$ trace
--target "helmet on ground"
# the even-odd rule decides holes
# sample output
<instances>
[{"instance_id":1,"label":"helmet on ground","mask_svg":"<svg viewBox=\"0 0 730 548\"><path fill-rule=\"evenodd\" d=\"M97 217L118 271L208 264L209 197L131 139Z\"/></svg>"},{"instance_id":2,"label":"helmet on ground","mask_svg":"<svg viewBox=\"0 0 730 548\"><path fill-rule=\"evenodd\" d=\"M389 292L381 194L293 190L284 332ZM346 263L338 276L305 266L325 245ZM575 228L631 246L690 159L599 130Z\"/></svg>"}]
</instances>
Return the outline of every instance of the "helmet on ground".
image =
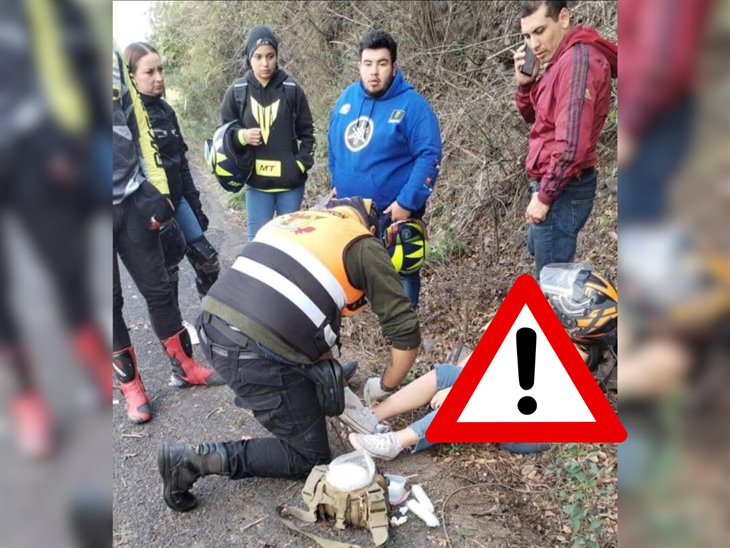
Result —
<instances>
[{"instance_id":1,"label":"helmet on ground","mask_svg":"<svg viewBox=\"0 0 730 548\"><path fill-rule=\"evenodd\" d=\"M220 126L215 132L212 140L206 140L204 153L206 161L210 167L212 172L222 187L229 192L238 192L246 183L252 171L254 162L253 153L248 146L238 146L235 141L237 132L241 127L239 123L234 120Z\"/></svg>"},{"instance_id":2,"label":"helmet on ground","mask_svg":"<svg viewBox=\"0 0 730 548\"><path fill-rule=\"evenodd\" d=\"M178 265L185 255L187 244L183 233L175 219L172 218L161 226L159 232L160 242L162 246L165 260L165 265L169 268Z\"/></svg>"},{"instance_id":3,"label":"helmet on ground","mask_svg":"<svg viewBox=\"0 0 730 548\"><path fill-rule=\"evenodd\" d=\"M587 264L577 263L567 263L563 264L548 264L540 272L540 286L564 328L575 343L587 344L601 340L615 332L617 327L618 311L618 294L613 284Z\"/></svg>"},{"instance_id":4,"label":"helmet on ground","mask_svg":"<svg viewBox=\"0 0 730 548\"><path fill-rule=\"evenodd\" d=\"M418 272L426 262L428 243L425 223L419 219L409 219L395 222L386 227L382 236L384 245L397 272L401 274L409 275Z\"/></svg>"}]
</instances>

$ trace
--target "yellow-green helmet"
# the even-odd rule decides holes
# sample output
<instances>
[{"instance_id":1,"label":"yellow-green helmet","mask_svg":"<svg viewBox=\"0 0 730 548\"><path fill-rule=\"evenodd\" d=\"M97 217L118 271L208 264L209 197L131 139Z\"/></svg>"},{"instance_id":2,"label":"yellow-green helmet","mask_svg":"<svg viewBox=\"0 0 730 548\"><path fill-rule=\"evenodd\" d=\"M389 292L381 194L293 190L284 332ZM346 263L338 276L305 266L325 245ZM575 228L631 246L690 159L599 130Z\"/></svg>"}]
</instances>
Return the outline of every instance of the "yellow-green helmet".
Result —
<instances>
[{"instance_id":1,"label":"yellow-green helmet","mask_svg":"<svg viewBox=\"0 0 730 548\"><path fill-rule=\"evenodd\" d=\"M235 120L220 126L215 132L212 140L205 140L205 159L219 183L227 192L238 192L245 185L253 169L253 154L249 147L235 147L236 132L240 128L240 124Z\"/></svg>"},{"instance_id":2,"label":"yellow-green helmet","mask_svg":"<svg viewBox=\"0 0 730 548\"><path fill-rule=\"evenodd\" d=\"M409 219L392 223L385 230L383 236L383 242L397 272L408 275L418 272L425 263L428 251L428 244L426 228L424 222L419 219Z\"/></svg>"}]
</instances>

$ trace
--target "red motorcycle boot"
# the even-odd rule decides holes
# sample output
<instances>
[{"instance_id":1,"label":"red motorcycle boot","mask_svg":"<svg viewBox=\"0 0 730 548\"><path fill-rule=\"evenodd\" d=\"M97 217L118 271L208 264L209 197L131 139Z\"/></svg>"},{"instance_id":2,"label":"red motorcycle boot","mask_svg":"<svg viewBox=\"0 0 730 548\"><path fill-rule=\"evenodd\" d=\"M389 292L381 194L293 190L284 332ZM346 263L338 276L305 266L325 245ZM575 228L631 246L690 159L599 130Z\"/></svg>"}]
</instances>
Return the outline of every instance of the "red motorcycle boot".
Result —
<instances>
[{"instance_id":1,"label":"red motorcycle boot","mask_svg":"<svg viewBox=\"0 0 730 548\"><path fill-rule=\"evenodd\" d=\"M133 347L130 347L114 352L112 356L112 360L113 368L119 381L119 385L127 404L127 414L130 421L137 424L146 422L150 420L152 416L151 406L143 384L138 371L137 362Z\"/></svg>"},{"instance_id":2,"label":"red motorcycle boot","mask_svg":"<svg viewBox=\"0 0 730 548\"><path fill-rule=\"evenodd\" d=\"M73 347L78 358L93 376L96 382L100 396L107 405L110 405L113 397L113 385L112 373L109 369L108 364L108 354L109 350L104 341L98 328L90 324L76 330L73 334Z\"/></svg>"},{"instance_id":3,"label":"red motorcycle boot","mask_svg":"<svg viewBox=\"0 0 730 548\"><path fill-rule=\"evenodd\" d=\"M186 329L182 328L179 332L169 338L162 341L165 351L170 358L173 370L170 384L175 386L182 387L190 385L200 385L215 386L224 384L223 380L213 369L205 367L193 358L193 349L190 336Z\"/></svg>"},{"instance_id":4,"label":"red motorcycle boot","mask_svg":"<svg viewBox=\"0 0 730 548\"><path fill-rule=\"evenodd\" d=\"M31 389L11 398L10 411L19 449L24 454L30 457L45 458L52 456L55 451L55 427L51 413L46 403L37 390Z\"/></svg>"}]
</instances>

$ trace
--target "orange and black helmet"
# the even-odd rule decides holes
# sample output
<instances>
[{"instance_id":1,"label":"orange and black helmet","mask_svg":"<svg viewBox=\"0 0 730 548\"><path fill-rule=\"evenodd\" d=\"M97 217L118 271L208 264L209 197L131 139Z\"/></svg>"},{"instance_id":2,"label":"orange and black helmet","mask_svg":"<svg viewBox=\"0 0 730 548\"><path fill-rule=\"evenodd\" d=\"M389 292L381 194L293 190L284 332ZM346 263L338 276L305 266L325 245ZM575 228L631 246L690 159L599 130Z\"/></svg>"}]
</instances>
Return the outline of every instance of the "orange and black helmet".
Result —
<instances>
[{"instance_id":1,"label":"orange and black helmet","mask_svg":"<svg viewBox=\"0 0 730 548\"><path fill-rule=\"evenodd\" d=\"M540 272L540 286L564 328L574 342L584 344L596 342L614 333L617 329L618 309L618 294L614 285L603 276L595 271L591 265L578 263L548 264Z\"/></svg>"}]
</instances>

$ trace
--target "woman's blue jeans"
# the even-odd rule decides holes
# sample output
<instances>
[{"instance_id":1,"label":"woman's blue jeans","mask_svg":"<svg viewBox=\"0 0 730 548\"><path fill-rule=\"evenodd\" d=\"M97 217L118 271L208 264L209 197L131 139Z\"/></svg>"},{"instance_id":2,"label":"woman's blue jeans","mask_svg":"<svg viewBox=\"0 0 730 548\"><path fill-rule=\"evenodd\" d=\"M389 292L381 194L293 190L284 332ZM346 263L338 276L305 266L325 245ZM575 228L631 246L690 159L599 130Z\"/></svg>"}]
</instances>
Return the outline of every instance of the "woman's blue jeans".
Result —
<instances>
[{"instance_id":1,"label":"woman's blue jeans","mask_svg":"<svg viewBox=\"0 0 730 548\"><path fill-rule=\"evenodd\" d=\"M249 186L246 189L246 211L248 234L248 241L252 241L260 228L269 221L273 219L274 215L280 215L298 211L301 207L304 191L304 186L303 184L293 189L282 192L264 192L253 188Z\"/></svg>"},{"instance_id":2,"label":"woman's blue jeans","mask_svg":"<svg viewBox=\"0 0 730 548\"><path fill-rule=\"evenodd\" d=\"M188 203L185 198L182 198L176 207L174 217L182 232L188 244L195 242L203 237L203 232L197 219L191 207Z\"/></svg>"},{"instance_id":3,"label":"woman's blue jeans","mask_svg":"<svg viewBox=\"0 0 730 548\"><path fill-rule=\"evenodd\" d=\"M436 391L453 386L462 370L462 368L452 364L439 364L434 367L436 374ZM418 443L413 447L412 452L420 451L434 445L427 440L425 435L427 430L436 414L438 410L432 410L425 416L411 424L410 426L418 435Z\"/></svg>"},{"instance_id":4,"label":"woman's blue jeans","mask_svg":"<svg viewBox=\"0 0 730 548\"><path fill-rule=\"evenodd\" d=\"M407 275L399 273L404 293L410 301L413 309L418 307L421 284L420 270L412 274ZM376 236L382 243L385 230L391 223L391 219L389 215L385 215L381 213L378 219L376 229Z\"/></svg>"}]
</instances>

